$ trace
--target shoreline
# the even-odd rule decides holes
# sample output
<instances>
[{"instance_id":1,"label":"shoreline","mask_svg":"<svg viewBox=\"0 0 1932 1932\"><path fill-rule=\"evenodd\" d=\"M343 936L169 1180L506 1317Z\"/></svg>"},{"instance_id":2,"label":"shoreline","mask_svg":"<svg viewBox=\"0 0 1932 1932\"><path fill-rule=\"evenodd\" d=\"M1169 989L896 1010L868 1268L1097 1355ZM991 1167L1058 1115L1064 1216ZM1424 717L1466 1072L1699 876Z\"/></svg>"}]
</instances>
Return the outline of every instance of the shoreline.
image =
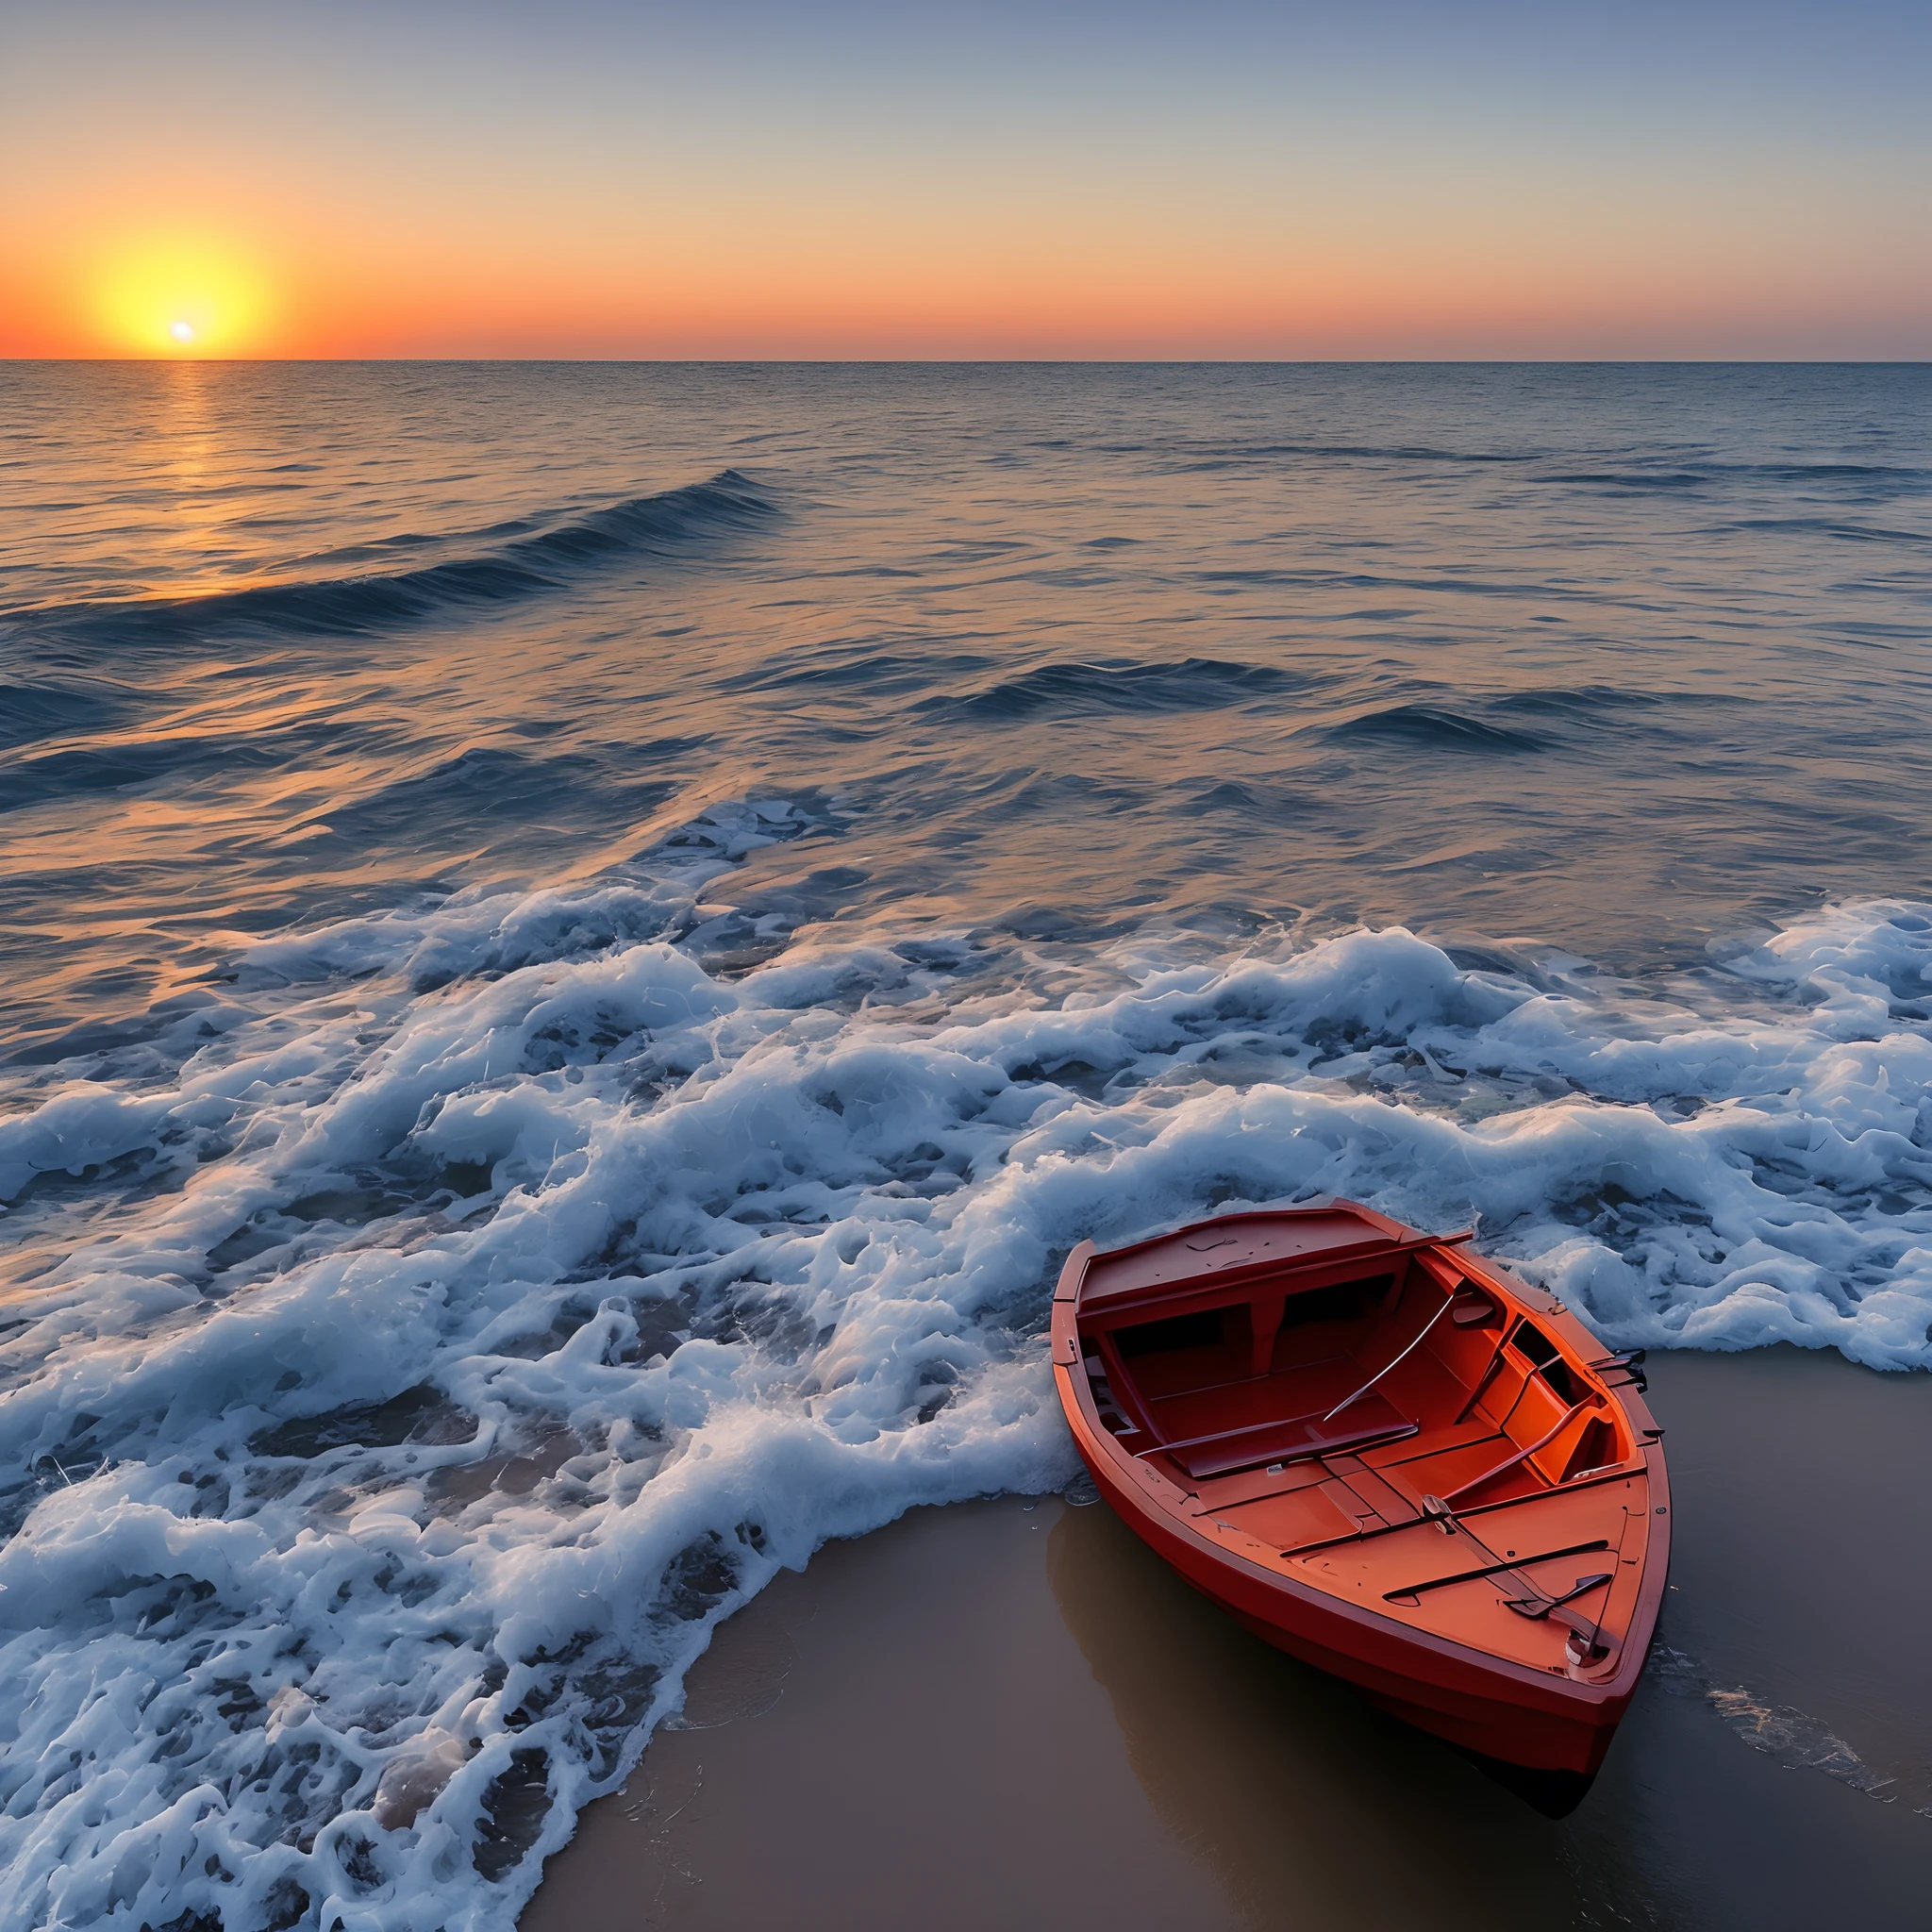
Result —
<instances>
[{"instance_id":1,"label":"shoreline","mask_svg":"<svg viewBox=\"0 0 1932 1932\"><path fill-rule=\"evenodd\" d=\"M874 1536L826 1547L724 1624L690 1677L685 1716L658 1733L623 1791L589 1807L521 1918L521 1932L836 1924L850 1931L1041 1924L1231 1929L1298 1922L1539 1932L1561 1925L1902 1928L1923 1923L1924 1865L1932 1854L1932 1657L1910 1639L1932 1574L1915 1487L1932 1451L1932 1385L1782 1347L1742 1355L1654 1357L1653 1403L1668 1430L1678 1545L1652 1665L1595 1788L1571 1819L1550 1822L1448 1749L1378 1711L1349 1687L1270 1650L1191 1591L1102 1507L1010 1497L913 1512Z\"/></svg>"}]
</instances>

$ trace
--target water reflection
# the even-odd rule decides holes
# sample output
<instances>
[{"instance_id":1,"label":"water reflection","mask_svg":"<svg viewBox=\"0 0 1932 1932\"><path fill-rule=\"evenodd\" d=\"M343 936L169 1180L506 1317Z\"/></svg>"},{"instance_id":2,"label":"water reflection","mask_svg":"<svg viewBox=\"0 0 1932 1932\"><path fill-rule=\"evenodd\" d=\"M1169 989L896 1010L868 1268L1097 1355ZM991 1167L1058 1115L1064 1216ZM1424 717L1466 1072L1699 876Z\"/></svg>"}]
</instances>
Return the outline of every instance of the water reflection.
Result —
<instances>
[{"instance_id":1,"label":"water reflection","mask_svg":"<svg viewBox=\"0 0 1932 1932\"><path fill-rule=\"evenodd\" d=\"M1188 1587L1102 1507L1068 1511L1051 1532L1049 1582L1067 1625L1111 1700L1136 1775L1175 1831L1219 1874L1236 1907L1252 1924L1462 1927L1535 1932L1596 1922L1586 1913L1615 1899L1637 1923L1658 1922L1633 1874L1584 1868L1568 1828L1546 1822L1443 1747L1381 1713L1343 1684L1272 1650Z\"/></svg>"}]
</instances>

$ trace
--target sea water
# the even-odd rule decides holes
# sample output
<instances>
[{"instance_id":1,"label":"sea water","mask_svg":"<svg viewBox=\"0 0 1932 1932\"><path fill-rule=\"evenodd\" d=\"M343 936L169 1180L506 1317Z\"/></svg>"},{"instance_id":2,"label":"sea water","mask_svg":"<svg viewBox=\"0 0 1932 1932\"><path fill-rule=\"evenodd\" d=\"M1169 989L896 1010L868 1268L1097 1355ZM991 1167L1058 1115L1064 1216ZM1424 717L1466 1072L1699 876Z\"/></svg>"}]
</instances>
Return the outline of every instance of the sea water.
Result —
<instances>
[{"instance_id":1,"label":"sea water","mask_svg":"<svg viewBox=\"0 0 1932 1932\"><path fill-rule=\"evenodd\" d=\"M1224 1209L1342 1194L1479 1242L1563 1296L1609 1344L1741 1349L1787 1340L1895 1371L1932 1360L1932 771L1925 643L1932 535L1932 377L1921 368L11 366L0 383L0 930L7 981L0 1148L0 1927L506 1927L585 1800L626 1771L709 1629L781 1567L923 1503L1063 1483L1074 1468L1045 1363L1046 1296L1062 1256Z\"/></svg>"}]
</instances>

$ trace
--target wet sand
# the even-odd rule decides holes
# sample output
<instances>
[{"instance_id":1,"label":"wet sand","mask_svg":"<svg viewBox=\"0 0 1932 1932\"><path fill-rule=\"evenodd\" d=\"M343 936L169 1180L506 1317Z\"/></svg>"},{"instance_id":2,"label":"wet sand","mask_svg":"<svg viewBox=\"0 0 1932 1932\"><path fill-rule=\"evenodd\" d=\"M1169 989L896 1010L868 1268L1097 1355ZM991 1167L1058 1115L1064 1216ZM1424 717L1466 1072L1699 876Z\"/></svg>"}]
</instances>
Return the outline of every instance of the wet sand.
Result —
<instances>
[{"instance_id":1,"label":"wet sand","mask_svg":"<svg viewBox=\"0 0 1932 1932\"><path fill-rule=\"evenodd\" d=\"M1541 1932L1562 1926L1917 1929L1932 1917L1932 1376L1882 1375L1785 1347L1748 1355L1653 1357L1651 1404L1667 1427L1676 1519L1673 1584L1649 1673L1594 1790L1568 1820L1550 1822L1457 1756L1244 1633L1149 1555L1104 1507L1010 1498L916 1513L871 1538L829 1546L725 1624L691 1677L684 1727L660 1732L624 1791L589 1808L522 1919L521 1932L839 1926L844 1932L1063 1925L1086 1928L1447 1927Z\"/></svg>"}]
</instances>

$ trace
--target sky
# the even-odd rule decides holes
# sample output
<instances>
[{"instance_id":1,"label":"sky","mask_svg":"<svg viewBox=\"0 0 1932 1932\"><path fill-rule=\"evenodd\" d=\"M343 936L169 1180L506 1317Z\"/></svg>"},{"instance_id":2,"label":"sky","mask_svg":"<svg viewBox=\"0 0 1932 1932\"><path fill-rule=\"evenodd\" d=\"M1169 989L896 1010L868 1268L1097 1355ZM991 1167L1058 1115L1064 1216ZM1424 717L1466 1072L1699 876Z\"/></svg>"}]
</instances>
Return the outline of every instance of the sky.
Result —
<instances>
[{"instance_id":1,"label":"sky","mask_svg":"<svg viewBox=\"0 0 1932 1932\"><path fill-rule=\"evenodd\" d=\"M1626 0L1628 4L1253 3L860 5L849 0L481 4L69 0L0 9L0 356L1318 358L1925 358L1932 334L1932 6Z\"/></svg>"}]
</instances>

